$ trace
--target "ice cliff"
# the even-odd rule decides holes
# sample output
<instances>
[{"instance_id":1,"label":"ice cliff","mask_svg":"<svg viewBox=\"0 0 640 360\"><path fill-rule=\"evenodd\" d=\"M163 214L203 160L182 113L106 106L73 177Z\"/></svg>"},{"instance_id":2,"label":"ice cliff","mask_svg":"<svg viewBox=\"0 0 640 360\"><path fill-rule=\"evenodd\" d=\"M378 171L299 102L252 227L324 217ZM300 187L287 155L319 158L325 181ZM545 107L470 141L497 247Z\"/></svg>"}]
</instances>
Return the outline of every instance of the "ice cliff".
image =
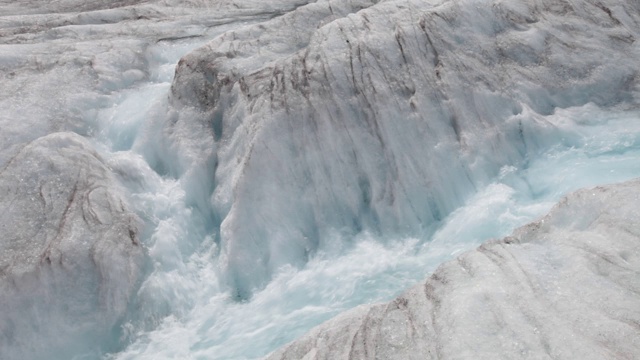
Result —
<instances>
[{"instance_id":1,"label":"ice cliff","mask_svg":"<svg viewBox=\"0 0 640 360\"><path fill-rule=\"evenodd\" d=\"M425 281L388 303L362 306L339 316L311 330L308 334L270 355L268 359L435 359L449 358L470 359L635 359L640 352L640 233L638 201L640 197L640 180L625 183L582 190L567 196L546 216L517 230L510 236L498 241L491 241L441 266Z\"/></svg>"},{"instance_id":2,"label":"ice cliff","mask_svg":"<svg viewBox=\"0 0 640 360\"><path fill-rule=\"evenodd\" d=\"M581 0L499 1L460 0L442 1L327 1L319 0L267 22L226 32L205 46L184 57L178 65L170 99L176 113L165 123L166 147L178 154L172 171L202 184L202 177L213 177L215 184L209 201L199 199L199 206L219 227L221 271L239 298L247 298L255 287L263 286L277 268L285 264L301 265L335 233L347 238L357 232L422 236L476 190L497 176L504 165L521 165L541 150L560 143L571 144L573 133L550 119L555 110L592 103L602 108L637 106L639 6L637 2Z\"/></svg>"}]
</instances>

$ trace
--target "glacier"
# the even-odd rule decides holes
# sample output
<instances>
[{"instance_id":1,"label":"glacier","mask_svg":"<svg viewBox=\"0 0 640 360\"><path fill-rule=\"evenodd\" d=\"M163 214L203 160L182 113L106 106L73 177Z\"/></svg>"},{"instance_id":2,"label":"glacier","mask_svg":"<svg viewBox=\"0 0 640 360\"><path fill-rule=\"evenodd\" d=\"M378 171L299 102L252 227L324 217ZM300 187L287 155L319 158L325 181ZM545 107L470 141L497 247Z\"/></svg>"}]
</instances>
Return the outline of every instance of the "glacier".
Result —
<instances>
[{"instance_id":1,"label":"glacier","mask_svg":"<svg viewBox=\"0 0 640 360\"><path fill-rule=\"evenodd\" d=\"M117 190L114 177L85 140L77 134L55 133L35 140L25 146L3 169L0 175L2 214L0 272L0 302L3 310L0 314L0 330L3 348L1 352L4 358L15 358L47 355L62 358L75 354L59 344L67 335L80 343L75 351L96 345L94 340L109 337L111 329L125 312L141 272L143 252L138 239L141 226L139 218L129 210L126 201Z\"/></svg>"},{"instance_id":2,"label":"glacier","mask_svg":"<svg viewBox=\"0 0 640 360\"><path fill-rule=\"evenodd\" d=\"M275 350L271 358L336 358L489 357L634 358L638 352L636 182L591 188L640 177L640 111L638 103L640 4L610 0L314 0L171 0L103 2L68 0L46 3L26 0L0 3L0 203L0 359L260 358ZM347 312L304 335L309 329L343 312Z\"/></svg>"}]
</instances>

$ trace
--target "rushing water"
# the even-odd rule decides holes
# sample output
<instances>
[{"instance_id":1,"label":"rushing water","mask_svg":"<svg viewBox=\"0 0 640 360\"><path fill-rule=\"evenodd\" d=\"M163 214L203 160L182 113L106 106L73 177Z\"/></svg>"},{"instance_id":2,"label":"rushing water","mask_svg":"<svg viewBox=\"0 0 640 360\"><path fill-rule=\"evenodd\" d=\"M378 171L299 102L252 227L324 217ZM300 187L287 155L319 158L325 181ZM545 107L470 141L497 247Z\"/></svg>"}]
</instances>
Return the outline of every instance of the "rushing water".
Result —
<instances>
[{"instance_id":1,"label":"rushing water","mask_svg":"<svg viewBox=\"0 0 640 360\"><path fill-rule=\"evenodd\" d=\"M185 43L160 43L150 50L151 77L148 82L112 95L113 106L102 110L97 116L92 134L96 144L109 164L129 176L122 178L135 209L148 224L144 241L149 257L146 277L118 337L122 350L106 356L111 359L129 359L190 358L223 359L259 358L340 312L361 304L387 300L422 280L441 263L492 238L499 238L548 211L559 198L568 192L582 187L621 181L640 176L640 114L628 111L606 112L592 105L558 110L547 119L556 125L571 130L572 138L529 160L525 167L505 166L494 182L482 189L439 224L435 232L427 238L376 238L364 233L353 239L344 239L337 233L333 243L325 243L304 268L283 267L270 283L245 302L234 301L218 279L217 259L218 253L211 229L205 218L189 205L180 179L159 175L149 164L149 147L158 134L157 123L166 113L168 96L174 67L179 57L199 44Z\"/></svg>"}]
</instances>

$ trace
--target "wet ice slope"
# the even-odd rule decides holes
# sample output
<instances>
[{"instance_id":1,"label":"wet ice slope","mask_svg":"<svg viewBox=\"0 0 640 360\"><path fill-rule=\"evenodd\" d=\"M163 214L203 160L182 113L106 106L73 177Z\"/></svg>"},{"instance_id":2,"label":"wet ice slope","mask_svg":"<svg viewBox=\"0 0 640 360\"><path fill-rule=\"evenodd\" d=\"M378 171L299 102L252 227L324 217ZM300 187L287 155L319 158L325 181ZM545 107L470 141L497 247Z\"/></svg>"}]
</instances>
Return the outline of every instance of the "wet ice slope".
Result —
<instances>
[{"instance_id":1,"label":"wet ice slope","mask_svg":"<svg viewBox=\"0 0 640 360\"><path fill-rule=\"evenodd\" d=\"M134 292L141 274L143 251L138 240L142 222L130 209L111 172L85 139L73 133L56 133L36 139L23 147L0 172L1 209L0 250L0 334L1 356L8 359L47 356L67 358L79 351L85 351L111 337L111 330L126 311L130 297Z\"/></svg>"},{"instance_id":2,"label":"wet ice slope","mask_svg":"<svg viewBox=\"0 0 640 360\"><path fill-rule=\"evenodd\" d=\"M204 168L215 177L215 188L209 204L214 221L220 222L219 246L222 273L239 298L248 298L253 288L263 286L283 263L302 266L313 253L337 233L347 238L365 230L379 236L429 236L436 224L498 175L503 165L522 166L544 149L557 144L571 146L576 137L573 130L555 122L552 116L557 109L593 104L606 109L637 106L639 6L638 2L541 0L537 1L386 1L378 3L355 1L318 1L270 21L226 33L180 60L172 88L172 104L177 112L165 127L170 142L178 154L176 172L187 177Z\"/></svg>"},{"instance_id":3,"label":"wet ice slope","mask_svg":"<svg viewBox=\"0 0 640 360\"><path fill-rule=\"evenodd\" d=\"M115 358L120 359L195 358L220 359L261 357L336 314L360 304L389 300L433 271L441 263L493 237L500 237L547 211L562 195L577 188L640 177L640 114L637 107L638 4L612 1L313 1L124 1L102 2L67 0L54 2L0 1L0 325L0 358ZM589 293L593 279L587 272L574 290ZM523 266L540 258L525 249L519 259ZM619 311L634 309L634 295L625 298ZM637 272L633 248L622 258ZM568 323L578 323L569 310L560 309ZM516 291L506 280L494 288ZM622 318L634 322L634 314L620 312ZM513 332L528 323L514 320ZM541 349L525 341L532 354ZM620 353L635 351L632 343ZM604 341L620 340L606 334Z\"/></svg>"},{"instance_id":4,"label":"wet ice slope","mask_svg":"<svg viewBox=\"0 0 640 360\"><path fill-rule=\"evenodd\" d=\"M582 190L563 198L548 215L519 229L512 235L501 240L489 242L442 265L425 281L388 303L356 308L312 330L305 336L271 355L267 359L426 359L456 358L473 359L634 359L640 352L640 281L637 276L640 265L640 228L637 223L640 182L636 180L622 184Z\"/></svg>"}]
</instances>

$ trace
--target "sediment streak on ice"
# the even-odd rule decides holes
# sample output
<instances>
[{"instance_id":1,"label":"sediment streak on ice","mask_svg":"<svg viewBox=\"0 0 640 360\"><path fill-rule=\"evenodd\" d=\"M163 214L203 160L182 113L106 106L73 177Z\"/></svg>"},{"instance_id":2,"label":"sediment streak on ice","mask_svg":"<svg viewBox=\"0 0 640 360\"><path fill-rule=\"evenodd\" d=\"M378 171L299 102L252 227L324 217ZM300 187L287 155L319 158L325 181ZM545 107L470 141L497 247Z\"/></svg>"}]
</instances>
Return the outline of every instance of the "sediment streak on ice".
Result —
<instances>
[{"instance_id":1,"label":"sediment streak on ice","mask_svg":"<svg viewBox=\"0 0 640 360\"><path fill-rule=\"evenodd\" d=\"M546 217L520 228L503 240L489 242L442 265L425 281L388 303L360 307L345 313L313 329L306 335L270 355L267 359L438 359L442 358L513 359L635 359L640 353L640 227L637 220L640 214L637 204L640 199L640 180L582 190L565 197Z\"/></svg>"}]
</instances>

